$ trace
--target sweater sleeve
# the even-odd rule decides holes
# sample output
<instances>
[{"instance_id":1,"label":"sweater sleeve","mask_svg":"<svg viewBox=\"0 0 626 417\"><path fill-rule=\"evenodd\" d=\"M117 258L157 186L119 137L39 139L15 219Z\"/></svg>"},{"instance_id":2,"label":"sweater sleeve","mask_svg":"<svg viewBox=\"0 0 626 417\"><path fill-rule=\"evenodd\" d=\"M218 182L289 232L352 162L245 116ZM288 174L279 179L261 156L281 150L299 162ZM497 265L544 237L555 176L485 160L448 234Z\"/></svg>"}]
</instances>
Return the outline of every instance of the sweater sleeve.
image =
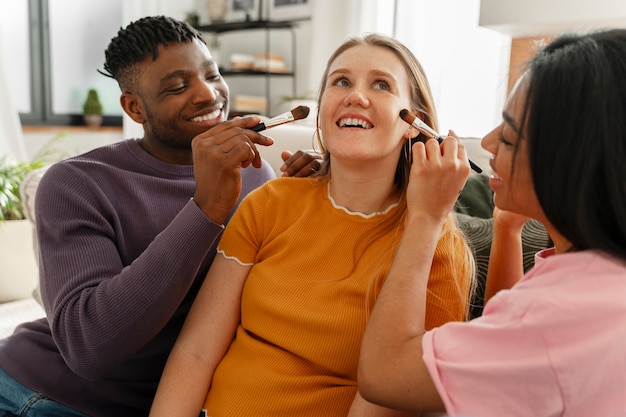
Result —
<instances>
[{"instance_id":1,"label":"sweater sleeve","mask_svg":"<svg viewBox=\"0 0 626 417\"><path fill-rule=\"evenodd\" d=\"M36 198L37 224L40 249L40 276L43 301L53 337L63 358L73 371L87 379L98 379L142 349L164 328L188 293L208 252L224 228L210 221L190 198L182 199L177 195L177 208L166 192L150 193L147 184L141 184L141 178L125 189L121 183L114 184L120 193L112 198L83 171L61 166L50 168L42 180ZM138 195L135 200L122 194L129 189ZM126 211L113 205L127 203Z\"/></svg>"}]
</instances>

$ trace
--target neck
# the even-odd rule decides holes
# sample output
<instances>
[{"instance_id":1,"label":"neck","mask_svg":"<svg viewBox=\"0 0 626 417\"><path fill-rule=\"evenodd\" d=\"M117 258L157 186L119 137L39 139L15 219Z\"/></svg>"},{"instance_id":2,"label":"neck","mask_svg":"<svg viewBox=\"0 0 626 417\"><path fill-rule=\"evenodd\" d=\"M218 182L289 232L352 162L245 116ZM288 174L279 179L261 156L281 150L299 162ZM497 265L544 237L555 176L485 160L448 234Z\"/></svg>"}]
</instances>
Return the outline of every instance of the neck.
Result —
<instances>
[{"instance_id":1,"label":"neck","mask_svg":"<svg viewBox=\"0 0 626 417\"><path fill-rule=\"evenodd\" d=\"M329 179L329 192L335 203L351 211L366 214L371 214L384 211L391 205L397 203L400 198L400 194L395 188L393 181L393 176L377 175L373 172L354 174L349 174L344 171L337 173L334 165L331 169L332 173Z\"/></svg>"},{"instance_id":2,"label":"neck","mask_svg":"<svg viewBox=\"0 0 626 417\"><path fill-rule=\"evenodd\" d=\"M554 245L555 253L564 253L569 251L572 247L572 243L561 234L545 217L544 217L540 219L538 217L537 219L546 229L551 240Z\"/></svg>"},{"instance_id":3,"label":"neck","mask_svg":"<svg viewBox=\"0 0 626 417\"><path fill-rule=\"evenodd\" d=\"M154 157L164 162L179 165L192 165L192 154L190 148L189 150L160 145L160 143L156 141L151 141L144 138L138 140L139 145L147 152Z\"/></svg>"}]
</instances>

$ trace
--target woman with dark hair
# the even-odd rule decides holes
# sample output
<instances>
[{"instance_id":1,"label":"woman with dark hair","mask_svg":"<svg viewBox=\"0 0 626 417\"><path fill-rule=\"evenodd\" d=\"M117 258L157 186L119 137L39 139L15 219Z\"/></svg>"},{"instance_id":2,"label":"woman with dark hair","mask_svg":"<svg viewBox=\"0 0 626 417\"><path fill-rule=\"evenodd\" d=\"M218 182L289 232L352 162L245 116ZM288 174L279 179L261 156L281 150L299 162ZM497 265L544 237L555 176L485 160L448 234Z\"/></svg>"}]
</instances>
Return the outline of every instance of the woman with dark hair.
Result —
<instances>
[{"instance_id":1,"label":"woman with dark hair","mask_svg":"<svg viewBox=\"0 0 626 417\"><path fill-rule=\"evenodd\" d=\"M359 389L365 399L387 407L478 416L622 416L626 407L626 300L626 184L626 30L616 29L577 35L563 35L549 44L533 59L505 105L503 123L483 138L483 147L492 153L490 185L495 194L495 231L488 276L487 301L482 317L466 323L449 323L427 332L424 327L423 301L428 280L429 264L445 214L457 198L456 187L440 187L442 180L461 185L465 176L446 169L446 161L453 159L433 143L414 145L409 189L407 227L418 221L423 227L420 237L405 233L365 332L360 358ZM555 246L537 254L535 267L523 277L521 262L520 228L529 217L543 222ZM410 197L431 192L438 197L428 201Z\"/></svg>"}]
</instances>

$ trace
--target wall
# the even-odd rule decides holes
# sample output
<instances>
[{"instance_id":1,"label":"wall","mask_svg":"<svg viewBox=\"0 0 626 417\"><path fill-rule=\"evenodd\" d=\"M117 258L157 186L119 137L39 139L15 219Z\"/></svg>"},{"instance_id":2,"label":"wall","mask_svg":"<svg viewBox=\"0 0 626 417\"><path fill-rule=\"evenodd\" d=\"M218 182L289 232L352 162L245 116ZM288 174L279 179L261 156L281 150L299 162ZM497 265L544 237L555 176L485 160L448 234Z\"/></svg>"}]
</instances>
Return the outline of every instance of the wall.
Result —
<instances>
[{"instance_id":1,"label":"wall","mask_svg":"<svg viewBox=\"0 0 626 417\"><path fill-rule=\"evenodd\" d=\"M100 129L93 131L83 127L50 127L28 126L23 128L26 148L26 152L28 159L32 159L36 157L39 152L46 148L53 152L58 157L64 158L84 153L97 147L121 141L123 138L122 129L115 127L101 127Z\"/></svg>"},{"instance_id":2,"label":"wall","mask_svg":"<svg viewBox=\"0 0 626 417\"><path fill-rule=\"evenodd\" d=\"M472 137L482 137L500 122L500 116L505 101L509 67L510 37L477 25L480 5L480 0L439 0L435 2L427 0L398 0L398 16L404 16L408 18L398 20L396 29L397 37L409 47L420 61L429 79L435 100L439 118L439 131L445 134L450 128L461 136Z\"/></svg>"},{"instance_id":3,"label":"wall","mask_svg":"<svg viewBox=\"0 0 626 417\"><path fill-rule=\"evenodd\" d=\"M554 34L558 32L570 30L587 30L611 26L620 27L626 27L626 0L548 0L481 0L481 7L479 24L508 34L514 37L524 37Z\"/></svg>"}]
</instances>

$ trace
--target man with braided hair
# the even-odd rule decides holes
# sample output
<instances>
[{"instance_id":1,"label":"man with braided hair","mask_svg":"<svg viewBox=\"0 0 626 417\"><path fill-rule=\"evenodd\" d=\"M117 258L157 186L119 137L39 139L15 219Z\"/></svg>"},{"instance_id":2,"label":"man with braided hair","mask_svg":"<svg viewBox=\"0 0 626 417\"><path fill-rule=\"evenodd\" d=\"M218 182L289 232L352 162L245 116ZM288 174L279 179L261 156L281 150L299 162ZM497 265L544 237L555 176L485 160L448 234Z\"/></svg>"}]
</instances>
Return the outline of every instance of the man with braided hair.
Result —
<instances>
[{"instance_id":1,"label":"man with braided hair","mask_svg":"<svg viewBox=\"0 0 626 417\"><path fill-rule=\"evenodd\" d=\"M124 111L144 128L144 137L109 145L60 162L50 167L40 182L36 202L41 292L46 318L20 325L10 337L0 341L0 416L147 416L166 359L199 287L215 255L215 244L234 209L245 195L274 176L272 169L261 161L256 145L271 145L273 140L249 129L261 121L258 117L228 119L229 90L199 33L185 23L165 16L142 18L121 29L105 51L104 74L116 79L121 89L120 101ZM311 155L287 159L291 171L308 172L318 163Z\"/></svg>"}]
</instances>

